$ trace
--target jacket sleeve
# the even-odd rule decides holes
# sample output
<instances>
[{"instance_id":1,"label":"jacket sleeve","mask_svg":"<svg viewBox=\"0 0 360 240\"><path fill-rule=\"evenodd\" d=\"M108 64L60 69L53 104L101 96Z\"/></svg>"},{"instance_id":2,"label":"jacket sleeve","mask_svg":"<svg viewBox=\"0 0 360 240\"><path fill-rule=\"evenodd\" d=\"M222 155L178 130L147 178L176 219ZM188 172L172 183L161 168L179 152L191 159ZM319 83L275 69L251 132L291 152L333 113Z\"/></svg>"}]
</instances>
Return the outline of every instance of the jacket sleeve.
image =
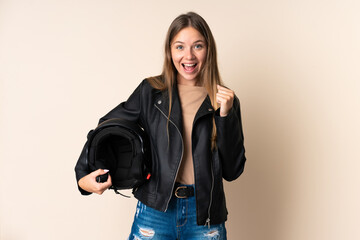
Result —
<instances>
[{"instance_id":1,"label":"jacket sleeve","mask_svg":"<svg viewBox=\"0 0 360 240\"><path fill-rule=\"evenodd\" d=\"M146 80L144 80L135 90L128 99L127 101L121 103L116 107L99 120L99 124L104 121L108 119L115 118L122 118L131 121L139 122L140 118L141 106L140 102L142 87ZM83 177L90 173L88 166L87 155L87 147L88 141L83 148L75 167L76 181L78 182ZM87 195L92 194L82 189L81 189L78 184L78 188L82 195ZM88 138L89 137L92 131L89 131Z\"/></svg>"},{"instance_id":2,"label":"jacket sleeve","mask_svg":"<svg viewBox=\"0 0 360 240\"><path fill-rule=\"evenodd\" d=\"M222 175L225 180L230 181L237 179L243 172L246 159L245 154L244 141L241 118L240 107L239 99L235 96L233 106L227 116L223 117L219 116L219 108L215 114L215 122L217 130L217 146L222 167Z\"/></svg>"},{"instance_id":3,"label":"jacket sleeve","mask_svg":"<svg viewBox=\"0 0 360 240\"><path fill-rule=\"evenodd\" d=\"M87 140L82 150L79 158L76 164L75 169L76 178L77 184L80 179L85 176L90 172L88 167L86 154L88 153L86 151L88 143ZM82 195L90 195L91 193L84 190L78 185L77 185L79 190Z\"/></svg>"}]
</instances>

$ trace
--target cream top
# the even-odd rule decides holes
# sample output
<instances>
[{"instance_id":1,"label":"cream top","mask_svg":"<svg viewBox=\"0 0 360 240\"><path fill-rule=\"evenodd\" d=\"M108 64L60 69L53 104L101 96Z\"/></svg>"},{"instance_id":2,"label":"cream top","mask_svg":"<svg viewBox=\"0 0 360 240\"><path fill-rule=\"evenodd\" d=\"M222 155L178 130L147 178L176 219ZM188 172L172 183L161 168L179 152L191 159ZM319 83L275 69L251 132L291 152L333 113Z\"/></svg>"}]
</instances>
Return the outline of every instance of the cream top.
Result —
<instances>
[{"instance_id":1,"label":"cream top","mask_svg":"<svg viewBox=\"0 0 360 240\"><path fill-rule=\"evenodd\" d=\"M192 152L192 148L191 137L193 122L196 114L199 108L203 102L207 95L207 90L203 87L196 86L182 85L178 84L178 90L181 103L183 122L183 130L184 152L179 171L177 177L176 181L183 184L194 184L194 172Z\"/></svg>"}]
</instances>

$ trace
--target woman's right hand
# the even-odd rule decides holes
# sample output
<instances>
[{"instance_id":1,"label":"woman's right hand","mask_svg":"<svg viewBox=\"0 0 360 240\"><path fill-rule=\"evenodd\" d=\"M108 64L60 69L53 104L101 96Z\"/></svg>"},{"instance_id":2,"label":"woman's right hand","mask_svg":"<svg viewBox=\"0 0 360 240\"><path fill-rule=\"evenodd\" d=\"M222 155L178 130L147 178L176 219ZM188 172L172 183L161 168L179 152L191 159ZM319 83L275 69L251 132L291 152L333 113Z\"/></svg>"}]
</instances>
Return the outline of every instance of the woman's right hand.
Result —
<instances>
[{"instance_id":1,"label":"woman's right hand","mask_svg":"<svg viewBox=\"0 0 360 240\"><path fill-rule=\"evenodd\" d=\"M92 193L96 193L100 195L107 189L112 185L111 178L110 174L108 174L108 178L106 182L100 183L96 181L96 177L100 175L106 174L109 171L107 170L99 169L95 171L94 171L87 175L83 177L78 181L78 185L84 190Z\"/></svg>"}]
</instances>

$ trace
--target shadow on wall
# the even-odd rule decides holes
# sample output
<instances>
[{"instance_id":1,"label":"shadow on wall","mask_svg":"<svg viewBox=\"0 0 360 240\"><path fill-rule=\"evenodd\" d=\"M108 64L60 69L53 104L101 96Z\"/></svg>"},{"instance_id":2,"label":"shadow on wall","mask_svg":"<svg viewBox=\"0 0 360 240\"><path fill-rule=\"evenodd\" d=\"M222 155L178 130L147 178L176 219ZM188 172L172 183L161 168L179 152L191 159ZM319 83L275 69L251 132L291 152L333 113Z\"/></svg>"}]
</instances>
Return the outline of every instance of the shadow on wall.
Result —
<instances>
[{"instance_id":1,"label":"shadow on wall","mask_svg":"<svg viewBox=\"0 0 360 240\"><path fill-rule=\"evenodd\" d=\"M266 78L254 77L244 87L244 83L238 83L242 86L235 86L234 90L238 93L237 89L247 89L240 96L247 162L246 161L244 173L235 181L230 183L224 182L229 213L227 225L229 239L266 240L277 240L282 239L283 228L287 220L286 212L290 207L291 199L294 188L294 174L296 170L296 149L294 149L297 134L296 119L294 95L291 97L291 85L286 86L286 80L279 78L269 79L269 74Z\"/></svg>"}]
</instances>

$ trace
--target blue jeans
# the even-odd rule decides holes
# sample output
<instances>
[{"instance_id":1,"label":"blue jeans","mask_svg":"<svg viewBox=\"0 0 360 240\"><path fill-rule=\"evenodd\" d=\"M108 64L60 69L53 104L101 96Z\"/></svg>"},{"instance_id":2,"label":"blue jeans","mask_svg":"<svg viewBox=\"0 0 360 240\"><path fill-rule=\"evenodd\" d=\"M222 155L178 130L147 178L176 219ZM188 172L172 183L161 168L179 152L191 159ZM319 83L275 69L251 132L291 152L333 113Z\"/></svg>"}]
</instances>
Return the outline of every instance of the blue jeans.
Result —
<instances>
[{"instance_id":1,"label":"blue jeans","mask_svg":"<svg viewBox=\"0 0 360 240\"><path fill-rule=\"evenodd\" d=\"M137 205L136 213L130 235L128 240L143 240L147 239L158 240L194 240L207 239L226 240L226 233L225 224L211 225L210 228L207 226L198 226L196 222L196 205L195 196L187 198L180 199L173 196L169 204L167 211L165 212L158 211L145 205L139 201Z\"/></svg>"}]
</instances>

